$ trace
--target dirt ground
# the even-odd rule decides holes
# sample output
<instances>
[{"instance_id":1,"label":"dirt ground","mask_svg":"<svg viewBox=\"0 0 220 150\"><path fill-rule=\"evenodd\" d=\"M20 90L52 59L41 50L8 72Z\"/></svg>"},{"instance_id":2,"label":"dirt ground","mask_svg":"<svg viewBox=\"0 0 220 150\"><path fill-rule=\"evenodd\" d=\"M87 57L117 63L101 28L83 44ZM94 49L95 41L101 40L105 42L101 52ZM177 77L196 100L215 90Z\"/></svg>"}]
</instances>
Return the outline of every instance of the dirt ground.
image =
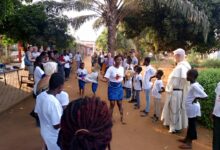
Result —
<instances>
[{"instance_id":1,"label":"dirt ground","mask_svg":"<svg viewBox=\"0 0 220 150\"><path fill-rule=\"evenodd\" d=\"M112 150L177 150L179 144L176 140L184 136L186 132L179 134L172 134L168 133L168 129L166 127L162 126L162 122L153 123L150 118L153 112L152 101L151 104L151 114L147 117L140 117L140 111L133 109L133 104L128 103L127 101L123 101L125 118L127 125L121 125L119 118L119 112L116 106L114 112L114 116L115 122L113 128L113 136L111 144ZM35 124L35 120L30 117L29 113L34 106L34 99L30 97L18 105L0 115L0 121L1 119L0 128L0 150L41 150L42 146L39 129ZM212 132L198 125L198 140L193 143L193 150L211 150ZM78 87L76 78L73 72L72 72L70 80L65 83L65 90L70 94L70 100L75 100L78 96ZM100 81L98 89L97 94L100 97L108 103L107 96L107 88L106 84ZM86 84L86 95L92 95L91 88L91 84ZM143 109L145 105L144 91L141 94L141 108ZM161 68L165 70L165 75L164 79L166 79L170 70L172 70L168 68ZM90 60L86 60L87 68L89 64ZM163 103L165 100L165 94L163 97Z\"/></svg>"}]
</instances>

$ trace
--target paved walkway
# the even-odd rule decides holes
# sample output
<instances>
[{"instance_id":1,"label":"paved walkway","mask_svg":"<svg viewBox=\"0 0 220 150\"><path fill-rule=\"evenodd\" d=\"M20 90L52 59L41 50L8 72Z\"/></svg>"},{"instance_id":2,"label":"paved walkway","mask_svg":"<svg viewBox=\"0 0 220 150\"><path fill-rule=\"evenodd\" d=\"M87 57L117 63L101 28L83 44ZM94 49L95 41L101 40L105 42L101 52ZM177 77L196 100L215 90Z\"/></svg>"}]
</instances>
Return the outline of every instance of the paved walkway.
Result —
<instances>
[{"instance_id":1,"label":"paved walkway","mask_svg":"<svg viewBox=\"0 0 220 150\"><path fill-rule=\"evenodd\" d=\"M0 113L6 110L12 106L20 102L26 98L31 95L32 89L25 84L23 84L21 89L19 88L19 84L17 74L17 72L13 72L6 74L6 76L7 85L5 85L4 80L5 79L0 79ZM22 70L19 71L19 76L23 75L26 76L28 75L28 71Z\"/></svg>"}]
</instances>

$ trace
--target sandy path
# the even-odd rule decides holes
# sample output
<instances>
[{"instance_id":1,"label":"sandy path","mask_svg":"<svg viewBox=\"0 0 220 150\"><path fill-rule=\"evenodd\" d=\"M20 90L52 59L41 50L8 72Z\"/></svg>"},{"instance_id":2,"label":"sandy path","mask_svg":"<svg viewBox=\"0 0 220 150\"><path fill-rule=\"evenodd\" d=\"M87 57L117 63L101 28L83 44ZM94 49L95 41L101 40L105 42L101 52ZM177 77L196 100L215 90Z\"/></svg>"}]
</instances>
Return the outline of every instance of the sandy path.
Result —
<instances>
[{"instance_id":1,"label":"sandy path","mask_svg":"<svg viewBox=\"0 0 220 150\"><path fill-rule=\"evenodd\" d=\"M144 118L140 117L140 113L139 110L134 110L133 105L125 101L124 102L124 112L127 125L121 125L119 118L119 112L116 106L114 113L114 117L116 121L113 127L113 138L111 144L112 150L178 150L179 143L176 140L179 138L184 136L185 132L177 135L169 134L167 129L163 127L161 122L156 123L152 123L150 117L146 117ZM31 97L11 109L0 115L0 121L1 119L0 128L0 150L41 150L41 141L40 137L39 130L35 125L34 121L29 115L29 113L33 107L34 101ZM211 131L205 129L201 127L198 127L198 135L199 139L193 143L193 150L211 150ZM69 93L71 100L77 99L78 95L78 86L75 77L72 72L71 79L66 83L65 88L68 93ZM107 88L106 83L100 82L98 90L97 95L107 102ZM86 89L86 95L92 95L91 90L91 84L87 84ZM143 109L145 104L144 94L142 91L141 96L141 105ZM91 61L88 58L87 62L86 67L90 67L87 63ZM151 106L151 112L153 111ZM152 113L149 114L152 116Z\"/></svg>"}]
</instances>

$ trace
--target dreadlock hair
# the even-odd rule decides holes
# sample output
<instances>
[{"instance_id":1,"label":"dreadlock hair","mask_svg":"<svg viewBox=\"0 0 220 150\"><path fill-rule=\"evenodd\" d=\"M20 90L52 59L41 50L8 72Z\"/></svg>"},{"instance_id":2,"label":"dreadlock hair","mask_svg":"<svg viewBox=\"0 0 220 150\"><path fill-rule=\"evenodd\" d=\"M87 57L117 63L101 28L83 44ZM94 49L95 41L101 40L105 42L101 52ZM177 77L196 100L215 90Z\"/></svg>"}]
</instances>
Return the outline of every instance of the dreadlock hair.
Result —
<instances>
[{"instance_id":1,"label":"dreadlock hair","mask_svg":"<svg viewBox=\"0 0 220 150\"><path fill-rule=\"evenodd\" d=\"M81 98L74 101L70 103L64 111L61 120L61 128L59 133L58 142L57 142L61 149L62 150L106 150L107 146L110 150L110 143L112 136L112 132L111 130L112 126L112 122L110 113L106 103L100 100L100 98L94 97L90 98L86 96L85 98Z\"/></svg>"}]
</instances>

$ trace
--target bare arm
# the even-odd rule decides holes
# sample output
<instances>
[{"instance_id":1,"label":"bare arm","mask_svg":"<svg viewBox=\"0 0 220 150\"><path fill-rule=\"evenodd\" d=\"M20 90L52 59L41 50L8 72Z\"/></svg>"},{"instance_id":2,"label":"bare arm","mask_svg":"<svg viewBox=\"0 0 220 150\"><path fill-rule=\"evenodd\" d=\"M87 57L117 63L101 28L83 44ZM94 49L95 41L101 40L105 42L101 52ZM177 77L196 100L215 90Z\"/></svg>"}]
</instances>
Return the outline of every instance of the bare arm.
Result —
<instances>
[{"instance_id":1,"label":"bare arm","mask_svg":"<svg viewBox=\"0 0 220 150\"><path fill-rule=\"evenodd\" d=\"M110 79L103 77L105 78L101 78L99 79L103 82L108 82L109 80Z\"/></svg>"},{"instance_id":2,"label":"bare arm","mask_svg":"<svg viewBox=\"0 0 220 150\"><path fill-rule=\"evenodd\" d=\"M160 93L161 93L165 92L165 88L163 86L159 92Z\"/></svg>"}]
</instances>

